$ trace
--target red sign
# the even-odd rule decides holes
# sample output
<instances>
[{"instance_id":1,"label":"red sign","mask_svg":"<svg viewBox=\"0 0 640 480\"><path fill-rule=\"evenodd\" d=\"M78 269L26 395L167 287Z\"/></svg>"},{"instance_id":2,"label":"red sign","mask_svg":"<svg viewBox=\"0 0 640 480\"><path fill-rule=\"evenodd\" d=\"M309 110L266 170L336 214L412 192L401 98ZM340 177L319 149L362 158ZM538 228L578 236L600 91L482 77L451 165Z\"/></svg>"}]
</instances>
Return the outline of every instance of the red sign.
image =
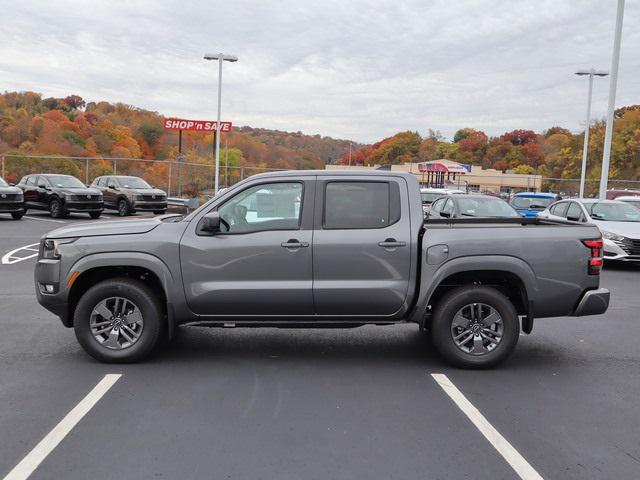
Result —
<instances>
[{"instance_id":1,"label":"red sign","mask_svg":"<svg viewBox=\"0 0 640 480\"><path fill-rule=\"evenodd\" d=\"M216 131L217 122L213 121L195 120L190 120L171 118L166 118L163 123L164 128L168 130L180 130L203 131ZM232 122L220 122L220 131L224 133L228 133L232 131Z\"/></svg>"}]
</instances>

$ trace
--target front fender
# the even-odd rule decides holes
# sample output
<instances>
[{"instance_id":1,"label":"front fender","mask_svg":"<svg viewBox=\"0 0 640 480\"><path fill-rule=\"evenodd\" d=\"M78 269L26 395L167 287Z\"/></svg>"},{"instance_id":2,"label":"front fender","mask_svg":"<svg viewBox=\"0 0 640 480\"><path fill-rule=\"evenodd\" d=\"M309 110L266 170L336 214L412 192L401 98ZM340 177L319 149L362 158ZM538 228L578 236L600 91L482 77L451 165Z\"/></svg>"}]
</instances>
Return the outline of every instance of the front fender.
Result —
<instances>
[{"instance_id":1,"label":"front fender","mask_svg":"<svg viewBox=\"0 0 640 480\"><path fill-rule=\"evenodd\" d=\"M452 259L440 265L433 265L423 264L419 297L410 320L421 324L432 296L438 286L448 277L454 274L465 272L494 271L502 271L510 273L520 278L525 287L529 305L529 310L533 311L533 306L539 297L539 286L534 272L526 262L516 257L497 255L488 255L486 256L465 256Z\"/></svg>"}]
</instances>

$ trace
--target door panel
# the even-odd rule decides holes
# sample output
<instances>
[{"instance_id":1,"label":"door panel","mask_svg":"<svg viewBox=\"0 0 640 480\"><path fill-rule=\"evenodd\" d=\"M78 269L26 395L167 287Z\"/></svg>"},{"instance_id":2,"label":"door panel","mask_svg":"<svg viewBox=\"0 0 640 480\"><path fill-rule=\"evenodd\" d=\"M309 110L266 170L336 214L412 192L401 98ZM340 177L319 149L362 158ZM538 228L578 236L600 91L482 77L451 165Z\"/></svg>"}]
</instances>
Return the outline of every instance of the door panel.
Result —
<instances>
[{"instance_id":1,"label":"door panel","mask_svg":"<svg viewBox=\"0 0 640 480\"><path fill-rule=\"evenodd\" d=\"M313 316L312 263L314 180L277 182L270 180L257 186L249 186L216 208L221 218L229 225L229 229L212 236L198 234L196 220L192 221L182 240L180 247L184 286L188 304L192 311L200 315L239 316Z\"/></svg>"},{"instance_id":2,"label":"door panel","mask_svg":"<svg viewBox=\"0 0 640 480\"><path fill-rule=\"evenodd\" d=\"M411 241L408 201L399 192L407 192L405 180L389 177L376 177L375 182L368 176L361 180L327 179L323 178L316 187L316 209L313 258L315 311L317 315L354 316L391 316L402 308L408 292L411 263ZM389 207L387 216L378 201L382 190L369 186L373 183L382 182L389 186L388 197ZM349 221L352 229L338 223L338 228L332 228L326 221L340 215L340 209L353 217ZM345 185L344 189L332 188L332 183ZM358 217L366 219L359 225Z\"/></svg>"}]
</instances>

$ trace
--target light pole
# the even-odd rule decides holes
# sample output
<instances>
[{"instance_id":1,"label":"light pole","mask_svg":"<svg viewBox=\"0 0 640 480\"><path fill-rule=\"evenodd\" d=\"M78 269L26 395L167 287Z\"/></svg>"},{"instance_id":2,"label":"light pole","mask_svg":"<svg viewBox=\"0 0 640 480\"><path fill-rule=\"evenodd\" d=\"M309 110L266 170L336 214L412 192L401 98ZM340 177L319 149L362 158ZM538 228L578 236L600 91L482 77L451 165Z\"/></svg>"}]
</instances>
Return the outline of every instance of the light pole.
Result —
<instances>
[{"instance_id":1,"label":"light pole","mask_svg":"<svg viewBox=\"0 0 640 480\"><path fill-rule=\"evenodd\" d=\"M580 76L589 75L589 83L587 105L585 130L582 163L579 192L579 197L583 199L584 194L588 153L588 147L590 127L590 116L592 96L593 80L594 76L607 76L609 72L601 71L597 71L593 69L587 70L581 70L574 73Z\"/></svg>"},{"instance_id":2,"label":"light pole","mask_svg":"<svg viewBox=\"0 0 640 480\"><path fill-rule=\"evenodd\" d=\"M221 109L221 96L222 74L222 67L223 61L236 62L238 61L237 56L219 53L217 54L205 54L204 59L207 60L217 60L219 73L218 84L218 95L217 120L215 134L215 169L214 190L214 194L217 194L219 186L220 149L220 141Z\"/></svg>"},{"instance_id":3,"label":"light pole","mask_svg":"<svg viewBox=\"0 0 640 480\"><path fill-rule=\"evenodd\" d=\"M617 7L616 23L612 58L607 117L603 152L602 169L599 193L600 200L606 199L606 192L608 183L608 179L613 126L618 67L619 65L621 37L625 0L618 0Z\"/></svg>"}]
</instances>

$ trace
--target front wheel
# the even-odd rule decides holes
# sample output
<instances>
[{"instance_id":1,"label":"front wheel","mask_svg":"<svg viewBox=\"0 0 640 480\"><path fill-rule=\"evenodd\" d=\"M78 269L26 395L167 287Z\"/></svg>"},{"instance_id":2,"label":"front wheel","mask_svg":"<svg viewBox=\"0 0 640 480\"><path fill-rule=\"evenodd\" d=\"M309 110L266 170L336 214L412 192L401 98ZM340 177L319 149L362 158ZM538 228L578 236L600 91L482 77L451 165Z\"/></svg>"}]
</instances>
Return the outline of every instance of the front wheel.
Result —
<instances>
[{"instance_id":1,"label":"front wheel","mask_svg":"<svg viewBox=\"0 0 640 480\"><path fill-rule=\"evenodd\" d=\"M166 210L157 210L153 212L155 215L162 215L166 214Z\"/></svg>"},{"instance_id":2,"label":"front wheel","mask_svg":"<svg viewBox=\"0 0 640 480\"><path fill-rule=\"evenodd\" d=\"M74 330L79 343L87 353L99 361L107 363L125 363L138 361L148 356L161 340L164 327L164 311L154 293L142 282L125 278L105 280L92 287L80 298L74 313Z\"/></svg>"},{"instance_id":3,"label":"front wheel","mask_svg":"<svg viewBox=\"0 0 640 480\"><path fill-rule=\"evenodd\" d=\"M49 210L52 218L53 218L57 219L62 217L64 213L62 204L60 200L58 199L54 199L50 202L49 206Z\"/></svg>"},{"instance_id":4,"label":"front wheel","mask_svg":"<svg viewBox=\"0 0 640 480\"><path fill-rule=\"evenodd\" d=\"M89 214L92 219L98 219L101 215L102 212L98 211L100 212L90 212Z\"/></svg>"},{"instance_id":5,"label":"front wheel","mask_svg":"<svg viewBox=\"0 0 640 480\"><path fill-rule=\"evenodd\" d=\"M23 216L25 212L23 211L19 211L21 212L12 212L11 215L14 220L20 220Z\"/></svg>"},{"instance_id":6,"label":"front wheel","mask_svg":"<svg viewBox=\"0 0 640 480\"><path fill-rule=\"evenodd\" d=\"M445 295L436 306L431 326L433 343L440 354L450 363L458 367L475 369L492 367L504 360L514 349L518 341L520 328L518 316L514 306L503 294L493 288L480 286L463 286L455 289Z\"/></svg>"},{"instance_id":7,"label":"front wheel","mask_svg":"<svg viewBox=\"0 0 640 480\"><path fill-rule=\"evenodd\" d=\"M129 204L126 199L122 198L118 201L117 206L117 208L118 216L123 217L129 215L131 210Z\"/></svg>"}]
</instances>

